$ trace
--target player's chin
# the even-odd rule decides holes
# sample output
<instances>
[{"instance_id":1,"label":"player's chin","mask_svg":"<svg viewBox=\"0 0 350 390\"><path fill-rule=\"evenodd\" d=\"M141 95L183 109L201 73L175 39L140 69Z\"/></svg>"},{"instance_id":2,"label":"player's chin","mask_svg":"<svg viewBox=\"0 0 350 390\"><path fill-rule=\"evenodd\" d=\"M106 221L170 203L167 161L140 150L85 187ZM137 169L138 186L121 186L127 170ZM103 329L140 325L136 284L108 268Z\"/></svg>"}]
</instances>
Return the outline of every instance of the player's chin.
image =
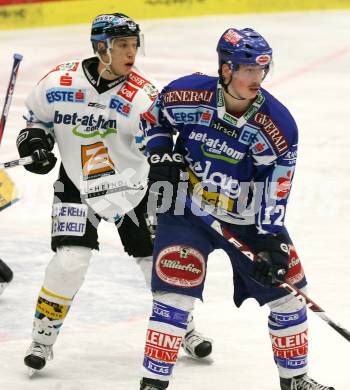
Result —
<instances>
[{"instance_id":1,"label":"player's chin","mask_svg":"<svg viewBox=\"0 0 350 390\"><path fill-rule=\"evenodd\" d=\"M247 92L247 96L248 94L250 99L251 99L256 97L260 89L261 88L249 88Z\"/></svg>"},{"instance_id":2,"label":"player's chin","mask_svg":"<svg viewBox=\"0 0 350 390\"><path fill-rule=\"evenodd\" d=\"M126 66L120 67L118 74L121 76L127 77L131 72L132 70L132 66L128 66L124 65Z\"/></svg>"},{"instance_id":3,"label":"player's chin","mask_svg":"<svg viewBox=\"0 0 350 390\"><path fill-rule=\"evenodd\" d=\"M130 74L132 70L133 64L126 64L124 67L126 75Z\"/></svg>"}]
</instances>

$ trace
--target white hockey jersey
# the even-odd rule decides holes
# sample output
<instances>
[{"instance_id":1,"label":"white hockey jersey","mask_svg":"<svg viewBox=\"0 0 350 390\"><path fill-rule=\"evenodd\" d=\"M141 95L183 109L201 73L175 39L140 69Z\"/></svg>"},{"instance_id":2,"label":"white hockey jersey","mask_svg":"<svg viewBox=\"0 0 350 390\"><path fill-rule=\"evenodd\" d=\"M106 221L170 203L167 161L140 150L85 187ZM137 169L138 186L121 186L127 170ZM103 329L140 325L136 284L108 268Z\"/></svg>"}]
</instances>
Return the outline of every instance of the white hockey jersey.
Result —
<instances>
[{"instance_id":1,"label":"white hockey jersey","mask_svg":"<svg viewBox=\"0 0 350 390\"><path fill-rule=\"evenodd\" d=\"M69 178L80 191L83 200L103 218L113 221L136 206L143 197L146 191L149 166L146 158L139 149L135 139L138 131L139 115L147 110L159 92L153 83L135 68L127 78L123 77L110 82L103 80L104 84L101 88L96 76L89 71L89 65L97 66L97 58L74 61L58 65L39 81L26 100L26 105L29 110L26 127L39 127L53 134L58 146L63 166Z\"/></svg>"}]
</instances>

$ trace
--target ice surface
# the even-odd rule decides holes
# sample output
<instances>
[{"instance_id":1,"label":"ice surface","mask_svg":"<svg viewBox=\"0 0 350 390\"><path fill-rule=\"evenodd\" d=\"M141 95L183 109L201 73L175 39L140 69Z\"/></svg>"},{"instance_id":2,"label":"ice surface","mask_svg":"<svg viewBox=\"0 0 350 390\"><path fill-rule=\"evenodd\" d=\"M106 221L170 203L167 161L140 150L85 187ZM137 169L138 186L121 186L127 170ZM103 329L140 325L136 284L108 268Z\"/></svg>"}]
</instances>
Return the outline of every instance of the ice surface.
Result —
<instances>
[{"instance_id":1,"label":"ice surface","mask_svg":"<svg viewBox=\"0 0 350 390\"><path fill-rule=\"evenodd\" d=\"M287 223L309 279L309 295L326 310L331 318L350 328L349 284L350 279L349 230L350 215L349 130L350 51L349 12L336 11L258 15L238 15L141 22L146 38L147 57L139 58L138 65L162 85L179 76L197 71L215 75L217 68L215 48L218 37L228 27L253 27L266 37L274 49L274 70L264 86L284 103L294 115L300 130L300 151L294 185L287 214ZM23 362L23 355L30 341L31 322L37 293L41 285L45 268L52 255L49 248L50 214L53 182L57 175L57 169L46 176L34 176L20 167L8 171L21 193L21 201L0 213L0 255L14 270L15 280L0 298L0 390L20 390L137 389L151 295L145 288L141 272L131 259L124 254L114 226L104 223L99 228L101 251L95 254L84 285L77 296L55 347L55 358L42 373L29 380ZM253 301L247 301L239 311L232 304L231 270L225 252L217 251L210 257L204 304L198 303L195 314L198 329L214 340L213 361L195 362L181 353L171 389L188 390L197 389L267 390L278 389L278 376L273 362L266 322L267 308L261 308ZM1 104L7 87L13 53L18 52L24 56L0 153L0 162L16 158L15 137L24 124L22 118L24 100L30 89L46 72L59 63L91 55L88 24L69 27L0 32L0 68ZM310 312L310 375L322 383L329 383L339 390L348 390L350 386L348 370L349 344L315 315Z\"/></svg>"}]
</instances>

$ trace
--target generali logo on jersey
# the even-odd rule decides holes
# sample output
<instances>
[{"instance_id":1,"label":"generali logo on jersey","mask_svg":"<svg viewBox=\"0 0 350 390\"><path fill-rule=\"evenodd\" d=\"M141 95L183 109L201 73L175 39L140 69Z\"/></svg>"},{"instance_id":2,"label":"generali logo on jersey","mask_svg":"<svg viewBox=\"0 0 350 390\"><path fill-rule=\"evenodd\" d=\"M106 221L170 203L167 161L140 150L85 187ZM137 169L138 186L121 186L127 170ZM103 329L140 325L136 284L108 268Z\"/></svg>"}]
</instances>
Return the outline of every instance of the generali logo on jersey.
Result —
<instances>
[{"instance_id":1,"label":"generali logo on jersey","mask_svg":"<svg viewBox=\"0 0 350 390\"><path fill-rule=\"evenodd\" d=\"M127 83L124 83L120 89L117 94L125 99L130 102L132 102L138 90L138 89L134 87L130 84L126 82Z\"/></svg>"},{"instance_id":2,"label":"generali logo on jersey","mask_svg":"<svg viewBox=\"0 0 350 390\"><path fill-rule=\"evenodd\" d=\"M283 133L279 128L272 120L268 115L261 113L257 113L254 118L257 123L261 125L265 133L272 142L273 146L277 149L277 151L281 154L287 150L289 146L286 138Z\"/></svg>"},{"instance_id":3,"label":"generali logo on jersey","mask_svg":"<svg viewBox=\"0 0 350 390\"><path fill-rule=\"evenodd\" d=\"M165 93L164 98L164 103L174 103L179 102L183 103L204 102L208 103L212 100L214 93L213 91L203 90L176 90Z\"/></svg>"}]
</instances>

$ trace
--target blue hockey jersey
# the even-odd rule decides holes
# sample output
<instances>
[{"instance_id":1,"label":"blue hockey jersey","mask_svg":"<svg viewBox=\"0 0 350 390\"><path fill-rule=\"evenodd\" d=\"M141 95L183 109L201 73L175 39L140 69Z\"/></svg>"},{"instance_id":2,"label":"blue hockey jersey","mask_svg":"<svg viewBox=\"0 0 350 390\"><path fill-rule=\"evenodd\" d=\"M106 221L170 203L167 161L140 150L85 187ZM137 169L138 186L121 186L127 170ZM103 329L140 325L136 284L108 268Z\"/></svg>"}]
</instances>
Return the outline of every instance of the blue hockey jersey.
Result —
<instances>
[{"instance_id":1,"label":"blue hockey jersey","mask_svg":"<svg viewBox=\"0 0 350 390\"><path fill-rule=\"evenodd\" d=\"M147 150L151 152L160 147L174 147L174 138L176 138L175 149L184 155L188 171L192 195L198 197L214 206L213 215L229 223L240 224L255 224L261 233L278 233L284 223L287 202L292 182L297 154L298 131L295 121L287 109L275 98L264 89L260 90L254 102L243 115L237 117L226 111L223 90L217 77L211 77L201 74L194 74L177 79L167 85L147 112L143 114L143 127L146 131ZM173 138L174 131L179 135Z\"/></svg>"}]
</instances>

